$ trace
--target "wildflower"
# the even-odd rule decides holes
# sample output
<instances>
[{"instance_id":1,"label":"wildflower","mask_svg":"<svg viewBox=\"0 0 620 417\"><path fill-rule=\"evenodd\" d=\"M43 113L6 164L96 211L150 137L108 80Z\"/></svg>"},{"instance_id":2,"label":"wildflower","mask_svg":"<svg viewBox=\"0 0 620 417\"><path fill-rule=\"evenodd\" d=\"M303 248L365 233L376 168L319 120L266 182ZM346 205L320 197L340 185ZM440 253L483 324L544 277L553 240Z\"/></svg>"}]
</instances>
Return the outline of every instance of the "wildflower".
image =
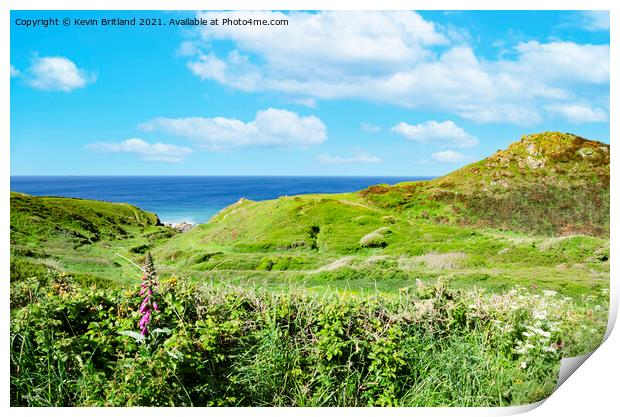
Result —
<instances>
[{"instance_id":1,"label":"wildflower","mask_svg":"<svg viewBox=\"0 0 620 417\"><path fill-rule=\"evenodd\" d=\"M520 364L520 368L522 369L526 369L527 365L527 362L523 361Z\"/></svg>"},{"instance_id":2,"label":"wildflower","mask_svg":"<svg viewBox=\"0 0 620 417\"><path fill-rule=\"evenodd\" d=\"M153 311L159 311L159 305L153 300L155 292L158 288L158 279L151 255L150 253L147 253L144 261L141 287L139 295L144 297L140 306L139 311L142 316L138 324L140 329L140 333L145 337L148 333L148 326L152 318Z\"/></svg>"},{"instance_id":3,"label":"wildflower","mask_svg":"<svg viewBox=\"0 0 620 417\"><path fill-rule=\"evenodd\" d=\"M534 331L533 332L545 338L549 338L550 336L550 332L545 331L542 329L536 328L532 330Z\"/></svg>"}]
</instances>

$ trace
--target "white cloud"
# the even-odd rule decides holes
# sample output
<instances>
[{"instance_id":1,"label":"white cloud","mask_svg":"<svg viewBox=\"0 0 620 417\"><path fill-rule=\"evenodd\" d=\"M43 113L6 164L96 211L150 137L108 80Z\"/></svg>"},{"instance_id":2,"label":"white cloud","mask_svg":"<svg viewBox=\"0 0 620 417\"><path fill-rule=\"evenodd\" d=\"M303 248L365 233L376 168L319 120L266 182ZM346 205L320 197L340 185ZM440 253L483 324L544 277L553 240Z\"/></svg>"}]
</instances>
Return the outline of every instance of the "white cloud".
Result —
<instances>
[{"instance_id":1,"label":"white cloud","mask_svg":"<svg viewBox=\"0 0 620 417\"><path fill-rule=\"evenodd\" d=\"M571 105L551 105L544 107L550 112L554 113L563 117L567 120L577 123L592 122L604 122L608 120L607 113L603 108L593 108L586 105L575 104Z\"/></svg>"},{"instance_id":2,"label":"white cloud","mask_svg":"<svg viewBox=\"0 0 620 417\"><path fill-rule=\"evenodd\" d=\"M381 127L370 123L365 123L365 122L361 124L361 130L367 133L377 133L381 131L382 130Z\"/></svg>"},{"instance_id":3,"label":"white cloud","mask_svg":"<svg viewBox=\"0 0 620 417\"><path fill-rule=\"evenodd\" d=\"M311 108L315 109L317 104L315 99L313 98L302 98L298 99L294 99L293 102L300 105L310 108Z\"/></svg>"},{"instance_id":4,"label":"white cloud","mask_svg":"<svg viewBox=\"0 0 620 417\"><path fill-rule=\"evenodd\" d=\"M243 50L264 57L268 66L285 71L289 74L336 72L342 71L346 67L350 70L360 66L386 70L391 66L402 68L428 55L427 45L447 44L447 39L438 29L434 23L425 20L417 13L410 11L378 12L353 12L326 11L317 13L299 12L288 13L263 11L245 12L198 12L198 18L227 18L288 19L288 26L227 26L223 25L200 28L200 35L206 43L219 40L233 41ZM187 45L183 51L192 51Z\"/></svg>"},{"instance_id":5,"label":"white cloud","mask_svg":"<svg viewBox=\"0 0 620 417\"><path fill-rule=\"evenodd\" d=\"M16 69L13 65L10 65L10 77L17 77L21 75L20 71Z\"/></svg>"},{"instance_id":6,"label":"white cloud","mask_svg":"<svg viewBox=\"0 0 620 417\"><path fill-rule=\"evenodd\" d=\"M322 164L374 164L384 162L380 157L364 152L349 157L337 156L326 154L322 154L317 157L317 160Z\"/></svg>"},{"instance_id":7,"label":"white cloud","mask_svg":"<svg viewBox=\"0 0 620 417\"><path fill-rule=\"evenodd\" d=\"M296 97L308 97L316 100L359 99L394 104L405 108L447 111L466 119L482 122L505 122L528 125L542 122L546 106L587 101L589 105L606 108L599 91L592 92L592 88L605 89L609 82L609 45L594 45L569 42L524 42L512 47L508 46L501 59L491 60L478 58L468 43L467 37L457 36L458 28L443 27L426 20L416 13L405 12L293 12L289 15L278 12L252 12L246 17L271 18L289 18L289 26L248 26L242 27L220 26L197 29L200 39L182 47L189 59L188 66L197 77L248 92L272 91ZM233 47L226 55L218 54L213 46L219 42L232 42ZM207 12L200 17L236 17L240 12Z\"/></svg>"},{"instance_id":8,"label":"white cloud","mask_svg":"<svg viewBox=\"0 0 620 417\"><path fill-rule=\"evenodd\" d=\"M457 163L465 161L466 157L462 154L449 150L445 150L447 151L442 151L431 154L433 160L442 163Z\"/></svg>"},{"instance_id":9,"label":"white cloud","mask_svg":"<svg viewBox=\"0 0 620 417\"><path fill-rule=\"evenodd\" d=\"M321 120L315 116L309 116L303 117L292 111L271 108L264 110L258 111L253 121L245 122L235 119L221 117L209 118L197 117L173 119L169 118L157 118L141 124L140 128L146 131L162 131L166 133L191 139L200 146L212 150L221 150L244 147L306 147L323 143L327 138L327 129Z\"/></svg>"},{"instance_id":10,"label":"white cloud","mask_svg":"<svg viewBox=\"0 0 620 417\"><path fill-rule=\"evenodd\" d=\"M516 61L505 61L500 64L503 70L516 76L520 75L523 79L538 83L545 82L547 86L551 85L560 86L577 83L594 84L604 84L609 82L610 68L610 54L609 45L578 44L571 42L553 42L544 44L536 41L519 43L515 48L520 58Z\"/></svg>"},{"instance_id":11,"label":"white cloud","mask_svg":"<svg viewBox=\"0 0 620 417\"><path fill-rule=\"evenodd\" d=\"M581 23L583 27L587 30L592 31L608 31L610 28L610 16L609 11L598 11L592 10L590 11L583 11L579 12L581 17Z\"/></svg>"},{"instance_id":12,"label":"white cloud","mask_svg":"<svg viewBox=\"0 0 620 417\"><path fill-rule=\"evenodd\" d=\"M142 159L148 161L156 161L174 163L183 161L185 157L192 153L192 149L187 147L181 147L171 144L157 143L151 144L139 138L133 138L120 142L100 142L87 145L87 148L99 152L122 153L129 153L138 155Z\"/></svg>"},{"instance_id":13,"label":"white cloud","mask_svg":"<svg viewBox=\"0 0 620 417\"><path fill-rule=\"evenodd\" d=\"M415 125L411 125L403 122L391 127L391 131L401 135L412 141L423 143L431 143L445 146L466 147L471 147L476 146L479 142L477 138L458 126L452 121L448 121L443 122L429 121Z\"/></svg>"},{"instance_id":14,"label":"white cloud","mask_svg":"<svg viewBox=\"0 0 620 417\"><path fill-rule=\"evenodd\" d=\"M70 60L64 57L58 56L54 57L44 57L36 58L28 71L27 83L33 88L43 90L68 92L86 86L88 83L96 81L94 75L90 74L79 68Z\"/></svg>"}]
</instances>

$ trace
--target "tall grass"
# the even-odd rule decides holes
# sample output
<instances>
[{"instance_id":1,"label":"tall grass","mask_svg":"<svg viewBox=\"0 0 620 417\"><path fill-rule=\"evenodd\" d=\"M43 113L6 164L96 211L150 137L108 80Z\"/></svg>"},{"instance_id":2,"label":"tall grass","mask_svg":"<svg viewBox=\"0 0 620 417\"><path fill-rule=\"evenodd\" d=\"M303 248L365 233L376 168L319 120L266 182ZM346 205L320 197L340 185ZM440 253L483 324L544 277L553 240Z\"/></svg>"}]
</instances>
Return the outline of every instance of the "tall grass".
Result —
<instances>
[{"instance_id":1,"label":"tall grass","mask_svg":"<svg viewBox=\"0 0 620 417\"><path fill-rule=\"evenodd\" d=\"M19 406L112 406L151 405L202 406L223 405L246 406L499 406L530 403L547 397L554 388L562 355L583 353L597 347L605 328L607 293L600 292L580 300L567 300L552 292L534 293L521 287L502 295L488 295L479 291L455 291L442 284L404 289L397 296L373 295L358 296L290 291L279 293L244 288L193 284L175 278L161 283L162 309L154 315L150 334L144 340L135 333L140 295L122 288L102 290L75 285L53 286L54 279L28 304L11 312L11 404Z\"/></svg>"}]
</instances>

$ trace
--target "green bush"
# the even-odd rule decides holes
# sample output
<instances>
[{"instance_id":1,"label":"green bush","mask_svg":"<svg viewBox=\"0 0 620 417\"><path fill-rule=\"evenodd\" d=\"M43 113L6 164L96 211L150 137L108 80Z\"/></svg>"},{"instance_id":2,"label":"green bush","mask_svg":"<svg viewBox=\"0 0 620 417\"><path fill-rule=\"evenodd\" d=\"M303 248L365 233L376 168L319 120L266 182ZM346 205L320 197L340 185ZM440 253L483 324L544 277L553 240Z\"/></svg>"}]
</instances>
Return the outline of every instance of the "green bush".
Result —
<instances>
[{"instance_id":1,"label":"green bush","mask_svg":"<svg viewBox=\"0 0 620 417\"><path fill-rule=\"evenodd\" d=\"M368 405L489 406L524 404L545 398L554 388L561 354L550 346L563 344L572 354L596 344L573 323L557 326L555 316L541 319L534 312L559 304L552 295L537 298L520 290L507 296L506 302L484 301L484 296L451 290L442 283L402 293L399 297L375 296L341 298L335 295L282 294L236 288L207 287L172 279L160 285L162 303L154 317L150 333L143 342L136 334L140 300L136 292L121 288L106 289L84 288L57 277L46 285L36 281L41 294L13 309L11 323L11 404L15 406L186 406L364 406ZM597 296L586 300L589 304L569 316L584 325L596 316L598 337L604 332L603 313L592 316L593 306L605 300ZM360 272L343 268L339 274L352 275ZM509 304L520 303L516 311Z\"/></svg>"}]
</instances>

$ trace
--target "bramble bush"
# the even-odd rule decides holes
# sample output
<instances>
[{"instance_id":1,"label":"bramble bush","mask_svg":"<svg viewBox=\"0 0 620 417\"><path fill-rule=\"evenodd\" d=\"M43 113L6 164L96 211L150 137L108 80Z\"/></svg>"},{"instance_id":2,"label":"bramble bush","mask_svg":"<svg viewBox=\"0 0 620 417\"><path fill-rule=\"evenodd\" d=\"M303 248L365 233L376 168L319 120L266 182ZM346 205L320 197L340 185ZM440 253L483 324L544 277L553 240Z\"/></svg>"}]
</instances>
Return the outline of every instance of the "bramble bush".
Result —
<instances>
[{"instance_id":1,"label":"bramble bush","mask_svg":"<svg viewBox=\"0 0 620 417\"><path fill-rule=\"evenodd\" d=\"M66 275L35 283L37 296L16 305L11 314L11 404L15 406L470 406L497 406L530 403L547 397L555 386L561 355L585 353L599 345L606 321L605 304L609 295L603 291L582 300L569 300L551 292L534 294L522 287L502 295L450 290L442 281L433 286L404 288L397 297L378 294L361 296L297 292L277 293L230 286L200 285L173 277L159 282L156 313L153 309L147 333L141 334L137 325L144 313L139 310L144 298L139 289L83 287Z\"/></svg>"}]
</instances>

